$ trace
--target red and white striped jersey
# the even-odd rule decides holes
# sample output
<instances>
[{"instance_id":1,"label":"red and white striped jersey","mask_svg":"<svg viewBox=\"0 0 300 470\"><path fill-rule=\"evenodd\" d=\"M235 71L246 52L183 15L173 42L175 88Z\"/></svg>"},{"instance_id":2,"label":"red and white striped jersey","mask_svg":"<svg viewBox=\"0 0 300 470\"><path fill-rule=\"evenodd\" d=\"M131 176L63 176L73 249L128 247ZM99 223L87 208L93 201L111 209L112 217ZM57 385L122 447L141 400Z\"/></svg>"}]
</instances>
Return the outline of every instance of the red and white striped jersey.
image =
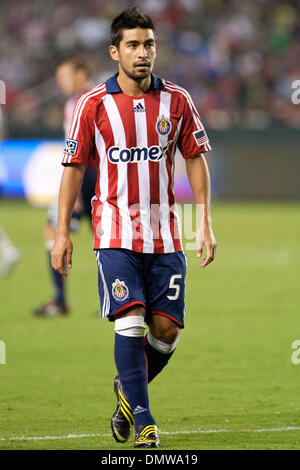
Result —
<instances>
[{"instance_id":1,"label":"red and white striped jersey","mask_svg":"<svg viewBox=\"0 0 300 470\"><path fill-rule=\"evenodd\" d=\"M72 122L72 118L74 110L76 103L80 97L83 93L79 94L77 94L71 97L65 102L64 109L64 119L63 124L65 136L66 140L67 139L69 135Z\"/></svg>"},{"instance_id":2,"label":"red and white striped jersey","mask_svg":"<svg viewBox=\"0 0 300 470\"><path fill-rule=\"evenodd\" d=\"M94 249L105 248L122 248L145 253L168 253L182 250L179 215L176 208L173 188L175 153L177 147L185 159L211 150L208 138L200 118L189 94L185 89L152 74L151 86L145 95L134 97L123 93L118 84L117 74L84 95L79 99L74 112L69 137L66 142L62 164L79 163L88 166L92 158L97 160L98 176L92 206Z\"/></svg>"}]
</instances>

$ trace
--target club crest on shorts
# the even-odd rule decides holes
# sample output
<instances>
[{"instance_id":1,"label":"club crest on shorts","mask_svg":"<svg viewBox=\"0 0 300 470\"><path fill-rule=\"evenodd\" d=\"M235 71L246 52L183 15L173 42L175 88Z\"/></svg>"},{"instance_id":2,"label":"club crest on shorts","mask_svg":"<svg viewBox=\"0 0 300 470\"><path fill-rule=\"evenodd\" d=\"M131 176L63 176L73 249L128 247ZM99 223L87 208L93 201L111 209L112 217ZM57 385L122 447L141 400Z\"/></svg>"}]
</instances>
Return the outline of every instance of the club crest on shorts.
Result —
<instances>
[{"instance_id":1,"label":"club crest on shorts","mask_svg":"<svg viewBox=\"0 0 300 470\"><path fill-rule=\"evenodd\" d=\"M162 115L157 118L156 127L156 131L161 135L165 135L169 134L172 128L172 126L170 120Z\"/></svg>"},{"instance_id":2,"label":"club crest on shorts","mask_svg":"<svg viewBox=\"0 0 300 470\"><path fill-rule=\"evenodd\" d=\"M123 301L126 300L129 294L129 290L124 281L120 281L119 279L116 279L114 283L112 285L112 294L115 300L119 301Z\"/></svg>"}]
</instances>

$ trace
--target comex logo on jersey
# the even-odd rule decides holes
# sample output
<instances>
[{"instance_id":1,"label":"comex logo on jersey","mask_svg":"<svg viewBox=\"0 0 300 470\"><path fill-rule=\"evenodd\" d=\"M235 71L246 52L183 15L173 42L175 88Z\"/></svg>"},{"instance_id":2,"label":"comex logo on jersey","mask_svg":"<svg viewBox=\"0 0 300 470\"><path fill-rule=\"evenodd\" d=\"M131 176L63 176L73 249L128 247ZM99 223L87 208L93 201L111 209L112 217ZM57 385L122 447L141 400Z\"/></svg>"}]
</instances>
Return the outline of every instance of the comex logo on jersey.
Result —
<instances>
[{"instance_id":1,"label":"comex logo on jersey","mask_svg":"<svg viewBox=\"0 0 300 470\"><path fill-rule=\"evenodd\" d=\"M108 148L108 157L111 163L115 164L122 163L136 163L141 161L150 160L155 162L159 161L164 158L167 158L166 151L167 153L168 148L174 140L174 138L168 142L166 146L160 146L142 147L122 148L116 146Z\"/></svg>"}]
</instances>

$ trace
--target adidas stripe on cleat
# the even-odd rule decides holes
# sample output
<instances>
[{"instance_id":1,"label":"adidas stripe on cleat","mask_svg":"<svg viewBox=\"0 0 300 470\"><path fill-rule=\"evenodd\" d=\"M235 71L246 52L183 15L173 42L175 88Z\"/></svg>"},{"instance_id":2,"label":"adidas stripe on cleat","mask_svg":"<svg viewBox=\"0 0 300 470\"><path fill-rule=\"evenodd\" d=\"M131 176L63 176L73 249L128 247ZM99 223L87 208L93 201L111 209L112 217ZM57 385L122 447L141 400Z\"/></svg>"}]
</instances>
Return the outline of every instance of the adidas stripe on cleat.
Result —
<instances>
[{"instance_id":1,"label":"adidas stripe on cleat","mask_svg":"<svg viewBox=\"0 0 300 470\"><path fill-rule=\"evenodd\" d=\"M134 424L134 420L132 412L129 404L123 392L119 376L114 379L114 391L116 395L117 399L117 407L111 419L111 427L113 436L115 440L119 443L123 443L127 441L130 435L131 428Z\"/></svg>"},{"instance_id":2,"label":"adidas stripe on cleat","mask_svg":"<svg viewBox=\"0 0 300 470\"><path fill-rule=\"evenodd\" d=\"M134 447L143 448L156 448L160 446L160 442L158 432L158 427L155 425L139 425L141 426L137 426L136 431L135 438Z\"/></svg>"}]
</instances>

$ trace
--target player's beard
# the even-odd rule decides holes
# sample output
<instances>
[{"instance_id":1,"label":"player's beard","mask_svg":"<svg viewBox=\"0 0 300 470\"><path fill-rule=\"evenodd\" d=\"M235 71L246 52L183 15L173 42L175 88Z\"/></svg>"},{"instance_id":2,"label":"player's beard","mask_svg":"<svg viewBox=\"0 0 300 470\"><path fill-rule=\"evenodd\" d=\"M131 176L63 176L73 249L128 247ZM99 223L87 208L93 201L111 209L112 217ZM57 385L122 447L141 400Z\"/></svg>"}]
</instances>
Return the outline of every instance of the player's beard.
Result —
<instances>
[{"instance_id":1,"label":"player's beard","mask_svg":"<svg viewBox=\"0 0 300 470\"><path fill-rule=\"evenodd\" d=\"M143 72L140 70L134 65L133 67L133 71L131 71L127 69L121 64L122 69L127 76L131 79L135 81L139 82L149 77L151 73L152 69L150 62L147 62L148 66L146 66L144 71Z\"/></svg>"}]
</instances>

